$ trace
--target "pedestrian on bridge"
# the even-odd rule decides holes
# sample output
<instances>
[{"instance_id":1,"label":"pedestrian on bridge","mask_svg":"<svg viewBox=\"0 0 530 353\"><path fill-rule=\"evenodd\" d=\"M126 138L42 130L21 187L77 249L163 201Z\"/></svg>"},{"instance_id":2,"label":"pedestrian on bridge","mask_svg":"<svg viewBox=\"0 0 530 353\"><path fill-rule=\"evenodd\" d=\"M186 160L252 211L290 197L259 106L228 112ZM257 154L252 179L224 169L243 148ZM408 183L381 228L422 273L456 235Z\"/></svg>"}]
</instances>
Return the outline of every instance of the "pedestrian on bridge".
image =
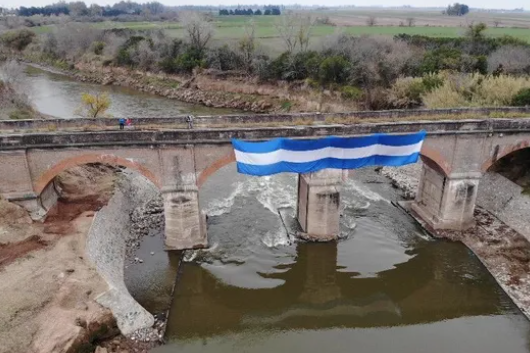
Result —
<instances>
[{"instance_id":1,"label":"pedestrian on bridge","mask_svg":"<svg viewBox=\"0 0 530 353\"><path fill-rule=\"evenodd\" d=\"M193 129L193 121L194 117L192 115L188 115L186 118L187 124L188 122L188 127L189 129Z\"/></svg>"},{"instance_id":2,"label":"pedestrian on bridge","mask_svg":"<svg viewBox=\"0 0 530 353\"><path fill-rule=\"evenodd\" d=\"M120 130L123 130L126 123L126 119L124 118L120 118L119 121L119 126Z\"/></svg>"}]
</instances>

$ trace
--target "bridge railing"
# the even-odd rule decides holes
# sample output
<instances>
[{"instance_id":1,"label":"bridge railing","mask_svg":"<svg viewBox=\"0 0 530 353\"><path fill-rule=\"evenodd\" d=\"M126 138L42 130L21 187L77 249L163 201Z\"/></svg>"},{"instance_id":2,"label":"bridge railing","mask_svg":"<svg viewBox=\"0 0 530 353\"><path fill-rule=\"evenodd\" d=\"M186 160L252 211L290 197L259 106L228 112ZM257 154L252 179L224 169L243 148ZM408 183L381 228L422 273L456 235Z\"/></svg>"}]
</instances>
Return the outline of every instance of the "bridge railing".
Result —
<instances>
[{"instance_id":1,"label":"bridge railing","mask_svg":"<svg viewBox=\"0 0 530 353\"><path fill-rule=\"evenodd\" d=\"M287 114L283 113L263 114L243 114L212 116L196 116L193 120L195 128L209 128L267 126L298 125L329 124L349 124L365 122L381 122L399 120L418 120L429 120L458 119L467 118L487 118L530 117L530 107L494 107L491 108L424 109L404 110L366 111L339 113L297 113ZM19 120L0 120L0 132L45 131L67 130L84 131L110 130L118 128L118 118L90 118ZM188 128L187 115L179 115L170 117L138 117L126 116L132 120L133 127L147 130L152 129L169 129Z\"/></svg>"}]
</instances>

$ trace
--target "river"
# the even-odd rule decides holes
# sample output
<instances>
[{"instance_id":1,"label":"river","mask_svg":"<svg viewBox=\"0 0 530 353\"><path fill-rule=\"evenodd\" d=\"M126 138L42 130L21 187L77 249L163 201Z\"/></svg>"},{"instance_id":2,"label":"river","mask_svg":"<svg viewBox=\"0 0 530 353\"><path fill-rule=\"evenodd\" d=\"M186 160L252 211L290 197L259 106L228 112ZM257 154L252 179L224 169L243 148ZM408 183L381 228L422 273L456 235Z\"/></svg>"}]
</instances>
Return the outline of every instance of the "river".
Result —
<instances>
[{"instance_id":1,"label":"river","mask_svg":"<svg viewBox=\"0 0 530 353\"><path fill-rule=\"evenodd\" d=\"M517 353L530 352L530 324L502 290L476 257L463 244L433 240L407 215L392 204L401 198L387 179L371 169L357 170L345 184L341 200L345 208L341 222L342 238L338 243L310 244L295 241L289 237L278 214L279 209L294 211L296 200L296 176L288 174L257 178L237 174L234 165L228 165L213 175L201 188L201 205L208 215L209 249L184 253L174 296L170 297L172 283L177 275L178 254L163 252L163 234L154 234L145 238L137 254L145 262L129 266L126 270L128 288L140 303L153 312L163 310L171 300L165 346L158 347L155 352L206 353L243 352L282 352L299 353L370 352L493 353L504 352ZM38 109L47 114L69 118L77 106L80 93L96 86L75 82L62 76L31 70L27 75L32 84L31 98ZM110 113L118 116L187 113L215 113L220 111L192 106L175 101L136 93L120 88L110 87L113 104Z\"/></svg>"},{"instance_id":2,"label":"river","mask_svg":"<svg viewBox=\"0 0 530 353\"><path fill-rule=\"evenodd\" d=\"M107 113L114 117L148 117L169 116L190 113L196 115L212 115L226 114L235 111L226 109L210 108L199 105L190 104L117 86L104 86L80 82L61 74L45 71L29 65L25 71L24 88L35 108L42 113L56 117L66 119L80 117L76 114L81 104L81 95L86 92L91 93L102 91L108 92L111 100L111 105Z\"/></svg>"}]
</instances>

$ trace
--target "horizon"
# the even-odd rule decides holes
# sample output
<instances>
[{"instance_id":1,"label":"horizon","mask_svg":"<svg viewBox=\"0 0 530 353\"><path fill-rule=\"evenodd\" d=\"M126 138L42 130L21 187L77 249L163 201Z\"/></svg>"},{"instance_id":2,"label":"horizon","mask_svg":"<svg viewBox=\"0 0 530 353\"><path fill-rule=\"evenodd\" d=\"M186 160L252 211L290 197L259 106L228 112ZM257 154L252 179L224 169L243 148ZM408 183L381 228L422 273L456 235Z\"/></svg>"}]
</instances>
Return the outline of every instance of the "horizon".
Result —
<instances>
[{"instance_id":1,"label":"horizon","mask_svg":"<svg viewBox=\"0 0 530 353\"><path fill-rule=\"evenodd\" d=\"M278 5L291 6L324 7L348 7L371 8L405 8L409 6L415 9L444 8L457 1L450 1L446 3L440 0L410 0L406 3L402 3L403 0L383 0L378 4L374 4L369 0L360 0L354 4L346 0L336 0L332 3L323 4L318 0L307 0L294 3L286 3L264 0L258 0L238 1L234 3L230 0L218 0L214 2L210 0L197 0L192 4L183 4L176 1L169 1L157 1L162 4L169 7L204 6L204 7L241 6L245 7L252 6ZM499 2L491 0L471 0L462 2L471 8L479 10L504 10L508 11L521 8L525 9L524 4L528 0L505 0L500 7ZM0 7L15 9L22 7L42 7L59 1L39 0L0 0ZM101 6L113 5L121 1L96 0L94 1L84 1L87 6L91 4L97 4ZM134 1L140 3L146 3L152 1Z\"/></svg>"}]
</instances>

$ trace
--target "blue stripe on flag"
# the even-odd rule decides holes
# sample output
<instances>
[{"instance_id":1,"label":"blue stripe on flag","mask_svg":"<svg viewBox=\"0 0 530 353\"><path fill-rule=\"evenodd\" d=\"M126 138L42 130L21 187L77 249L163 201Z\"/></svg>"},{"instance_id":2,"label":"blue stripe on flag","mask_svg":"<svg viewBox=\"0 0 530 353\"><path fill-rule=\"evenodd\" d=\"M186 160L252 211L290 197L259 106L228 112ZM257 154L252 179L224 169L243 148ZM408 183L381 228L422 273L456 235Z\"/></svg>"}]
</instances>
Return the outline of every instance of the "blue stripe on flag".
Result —
<instances>
[{"instance_id":1,"label":"blue stripe on flag","mask_svg":"<svg viewBox=\"0 0 530 353\"><path fill-rule=\"evenodd\" d=\"M355 137L337 137L331 136L318 139L294 140L295 139L278 138L263 142L249 142L233 139L232 142L234 149L244 152L253 153L266 153L275 151L280 149L294 151L307 151L319 149L327 147L346 148L356 148L379 144L391 146L401 146L414 144L423 140L427 134L424 130L417 133L402 135L375 134L367 136Z\"/></svg>"},{"instance_id":2,"label":"blue stripe on flag","mask_svg":"<svg viewBox=\"0 0 530 353\"><path fill-rule=\"evenodd\" d=\"M417 163L420 153L414 153L407 156L382 156L376 155L364 158L354 159L346 159L326 158L315 161L303 163L282 162L266 165L254 165L237 162L237 169L239 173L257 176L263 176L276 174L284 172L290 172L303 174L325 169L356 169L364 167L376 165L393 166L402 166L408 164Z\"/></svg>"}]
</instances>

